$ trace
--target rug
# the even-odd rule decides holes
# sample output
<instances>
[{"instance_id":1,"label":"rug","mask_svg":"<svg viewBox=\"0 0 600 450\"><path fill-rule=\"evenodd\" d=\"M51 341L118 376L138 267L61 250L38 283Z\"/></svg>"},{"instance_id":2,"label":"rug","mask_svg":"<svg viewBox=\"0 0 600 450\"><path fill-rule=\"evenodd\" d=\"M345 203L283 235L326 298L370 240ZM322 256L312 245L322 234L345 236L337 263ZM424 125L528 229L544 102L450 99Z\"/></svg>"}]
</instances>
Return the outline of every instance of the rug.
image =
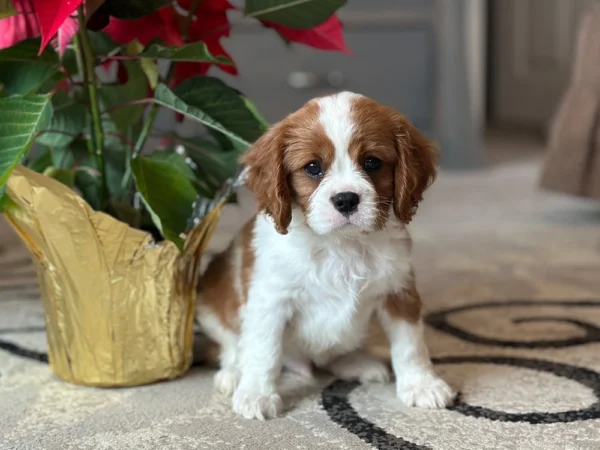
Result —
<instances>
[{"instance_id":1,"label":"rug","mask_svg":"<svg viewBox=\"0 0 600 450\"><path fill-rule=\"evenodd\" d=\"M427 340L438 372L461 393L455 407L437 411L406 408L397 403L393 385L360 385L322 377L316 385L301 385L292 378L284 378L281 385L287 412L280 418L266 422L241 420L231 412L229 402L212 392L212 371L199 364L178 380L129 389L100 389L74 386L60 381L48 370L43 315L29 258L5 223L0 223L0 449L94 450L299 449L421 449L441 450L524 449L529 450L600 449L600 206L537 192L539 158L465 174L442 174L427 196L413 227L417 281L426 306ZM211 250L222 248L252 210L252 202L242 195L241 206L228 208ZM371 337L371 349L385 357L388 350L384 339L376 334Z\"/></svg>"}]
</instances>

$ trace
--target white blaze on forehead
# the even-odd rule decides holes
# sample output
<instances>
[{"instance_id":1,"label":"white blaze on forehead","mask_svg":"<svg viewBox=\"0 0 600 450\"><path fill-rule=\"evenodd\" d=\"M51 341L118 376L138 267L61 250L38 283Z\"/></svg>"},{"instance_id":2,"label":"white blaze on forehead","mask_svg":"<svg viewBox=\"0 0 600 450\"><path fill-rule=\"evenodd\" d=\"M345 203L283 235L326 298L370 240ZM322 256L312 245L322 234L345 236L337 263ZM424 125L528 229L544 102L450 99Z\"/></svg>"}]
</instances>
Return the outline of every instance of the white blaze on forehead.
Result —
<instances>
[{"instance_id":1,"label":"white blaze on forehead","mask_svg":"<svg viewBox=\"0 0 600 450\"><path fill-rule=\"evenodd\" d=\"M348 233L367 231L372 229L378 214L376 198L377 194L371 180L363 174L357 163L350 157L349 146L359 124L355 123L352 112L354 102L363 96L348 92L344 92L317 100L319 107L319 121L334 147L334 157L330 167L325 167L325 176L311 197L307 223L318 234L323 235L338 229L344 229ZM332 200L335 195L343 192L353 192L359 196L360 203L356 211L349 216L341 214L335 207ZM345 228L346 225L352 225L356 228Z\"/></svg>"},{"instance_id":2,"label":"white blaze on forehead","mask_svg":"<svg viewBox=\"0 0 600 450\"><path fill-rule=\"evenodd\" d=\"M333 164L329 173L338 175L345 174L350 175L355 169L354 164L351 160L348 153L349 144L356 126L352 117L352 105L354 101L363 96L350 92L342 92L334 95L318 99L317 101L320 107L320 111L319 120L323 127L327 135L334 145L335 152Z\"/></svg>"}]
</instances>

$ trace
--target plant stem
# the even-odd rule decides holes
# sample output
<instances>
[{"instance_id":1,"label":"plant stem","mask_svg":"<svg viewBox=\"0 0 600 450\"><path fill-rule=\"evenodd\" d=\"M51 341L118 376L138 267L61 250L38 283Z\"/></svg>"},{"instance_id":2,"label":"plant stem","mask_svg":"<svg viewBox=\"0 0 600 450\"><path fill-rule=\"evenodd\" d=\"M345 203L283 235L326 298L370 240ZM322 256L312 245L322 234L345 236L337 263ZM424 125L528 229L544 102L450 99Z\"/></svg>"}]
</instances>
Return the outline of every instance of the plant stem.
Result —
<instances>
[{"instance_id":1,"label":"plant stem","mask_svg":"<svg viewBox=\"0 0 600 450\"><path fill-rule=\"evenodd\" d=\"M140 56L114 55L97 55L97 56L101 61L110 60L123 61L138 60Z\"/></svg>"},{"instance_id":2,"label":"plant stem","mask_svg":"<svg viewBox=\"0 0 600 450\"><path fill-rule=\"evenodd\" d=\"M83 77L85 73L85 66L82 57L80 47L81 49L80 38L76 35L73 41L78 72ZM85 141L89 153L94 157L94 144L90 139L86 139ZM86 85L85 81L81 84Z\"/></svg>"},{"instance_id":3,"label":"plant stem","mask_svg":"<svg viewBox=\"0 0 600 450\"><path fill-rule=\"evenodd\" d=\"M132 157L136 157L143 148L149 136L155 120L159 110L159 106L155 103L151 107L148 117L144 123L142 130L137 140Z\"/></svg>"},{"instance_id":4,"label":"plant stem","mask_svg":"<svg viewBox=\"0 0 600 450\"><path fill-rule=\"evenodd\" d=\"M142 130L136 142L134 150L129 159L134 158L141 152L149 137L160 107L156 102L151 108ZM189 35L189 31L196 11L202 0L194 0L188 12L188 15L182 29L182 41L187 42ZM164 80L167 84L171 82L174 74L176 63L171 63L167 74ZM130 164L127 164L126 171L121 186L122 188L126 187L129 182L131 175L131 171Z\"/></svg>"},{"instance_id":5,"label":"plant stem","mask_svg":"<svg viewBox=\"0 0 600 450\"><path fill-rule=\"evenodd\" d=\"M151 109L147 120L136 144L136 155L141 151L149 135L157 115L160 107L156 104L154 104ZM188 12L188 15L182 29L182 41L187 42L189 35L189 31L196 11L202 0L194 0ZM168 84L173 79L176 63L171 63L167 74L165 80Z\"/></svg>"},{"instance_id":6,"label":"plant stem","mask_svg":"<svg viewBox=\"0 0 600 450\"><path fill-rule=\"evenodd\" d=\"M194 0L190 7L186 21L183 26L182 33L182 41L187 42L189 35L190 28L196 11L198 8L202 0Z\"/></svg>"},{"instance_id":7,"label":"plant stem","mask_svg":"<svg viewBox=\"0 0 600 450\"><path fill-rule=\"evenodd\" d=\"M118 104L109 108L103 110L102 113L103 114L109 113L114 111L133 106L138 105L144 105L149 104L154 102L155 101L151 98L142 98L144 99L139 99L130 101L123 103Z\"/></svg>"},{"instance_id":8,"label":"plant stem","mask_svg":"<svg viewBox=\"0 0 600 450\"><path fill-rule=\"evenodd\" d=\"M83 7L78 7L79 28L78 33L78 45L77 47L82 66L85 83L87 84L93 127L94 145L94 153L98 168L101 174L101 187L102 197L106 199L107 192L106 175L104 159L104 136L98 98L98 93L96 84L95 63L95 58L86 29Z\"/></svg>"}]
</instances>

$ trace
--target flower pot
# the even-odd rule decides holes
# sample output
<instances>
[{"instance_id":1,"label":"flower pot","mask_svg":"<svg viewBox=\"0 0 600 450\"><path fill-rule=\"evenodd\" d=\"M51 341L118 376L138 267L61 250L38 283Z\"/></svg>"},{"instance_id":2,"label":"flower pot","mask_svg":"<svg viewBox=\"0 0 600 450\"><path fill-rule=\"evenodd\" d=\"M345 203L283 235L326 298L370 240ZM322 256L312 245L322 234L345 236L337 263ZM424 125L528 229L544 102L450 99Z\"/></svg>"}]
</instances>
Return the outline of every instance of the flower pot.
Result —
<instances>
[{"instance_id":1,"label":"flower pot","mask_svg":"<svg viewBox=\"0 0 600 450\"><path fill-rule=\"evenodd\" d=\"M20 166L15 169L7 185L8 201L5 215L30 251L37 270L47 329L49 363L53 372L62 379L77 384L97 386L126 386L139 385L180 376L188 369L192 361L194 304L196 294L198 265L203 248L213 230L217 220L205 220L188 235L183 254L169 241L156 243L150 234L133 228L103 213L94 211L81 197L59 182ZM218 210L213 210L211 218L218 217Z\"/></svg>"}]
</instances>

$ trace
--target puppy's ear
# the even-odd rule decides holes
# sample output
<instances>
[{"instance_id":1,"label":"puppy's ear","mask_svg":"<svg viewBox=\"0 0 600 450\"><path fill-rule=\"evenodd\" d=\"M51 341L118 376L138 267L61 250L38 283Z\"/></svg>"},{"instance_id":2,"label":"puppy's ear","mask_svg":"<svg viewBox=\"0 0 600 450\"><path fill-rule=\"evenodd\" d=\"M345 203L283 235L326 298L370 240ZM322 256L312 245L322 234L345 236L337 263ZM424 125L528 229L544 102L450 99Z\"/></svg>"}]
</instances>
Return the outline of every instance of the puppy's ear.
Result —
<instances>
[{"instance_id":1,"label":"puppy's ear","mask_svg":"<svg viewBox=\"0 0 600 450\"><path fill-rule=\"evenodd\" d=\"M285 134L285 124L281 122L272 127L256 141L247 154L240 161L248 167L247 185L257 200L259 208L273 218L276 229L280 234L287 234L288 228L291 221L291 194L286 170L284 166Z\"/></svg>"},{"instance_id":2,"label":"puppy's ear","mask_svg":"<svg viewBox=\"0 0 600 450\"><path fill-rule=\"evenodd\" d=\"M404 116L394 113L393 121L395 126L396 146L398 157L395 169L394 180L395 189L394 194L394 212L397 218L406 224L411 221L423 196L424 191L432 184L436 177L437 151L431 142Z\"/></svg>"}]
</instances>

